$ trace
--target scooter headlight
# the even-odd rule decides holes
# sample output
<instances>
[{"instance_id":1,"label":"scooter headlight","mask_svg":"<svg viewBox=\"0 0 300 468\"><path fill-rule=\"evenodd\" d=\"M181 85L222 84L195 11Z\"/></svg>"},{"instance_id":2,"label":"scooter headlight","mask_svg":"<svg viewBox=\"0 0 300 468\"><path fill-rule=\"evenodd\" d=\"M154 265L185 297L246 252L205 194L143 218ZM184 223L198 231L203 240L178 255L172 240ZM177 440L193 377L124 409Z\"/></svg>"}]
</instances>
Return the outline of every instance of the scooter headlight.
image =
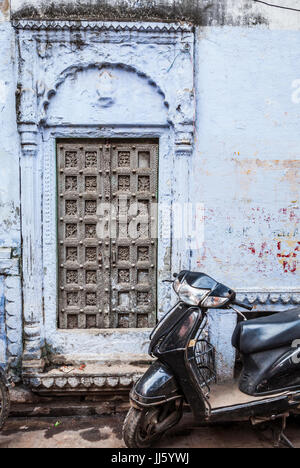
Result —
<instances>
[{"instance_id":1,"label":"scooter headlight","mask_svg":"<svg viewBox=\"0 0 300 468\"><path fill-rule=\"evenodd\" d=\"M175 284L177 281L177 279L174 283L174 288L175 291L178 295L180 299L181 300L187 304L191 305L198 306L201 301L206 295L210 293L211 290L205 289L201 289L195 288L191 286L185 281L184 280L181 284L179 280L178 283L180 284Z\"/></svg>"},{"instance_id":2,"label":"scooter headlight","mask_svg":"<svg viewBox=\"0 0 300 468\"><path fill-rule=\"evenodd\" d=\"M207 308L219 308L223 306L228 302L229 302L229 298L211 296L207 298L202 302L201 306Z\"/></svg>"}]
</instances>

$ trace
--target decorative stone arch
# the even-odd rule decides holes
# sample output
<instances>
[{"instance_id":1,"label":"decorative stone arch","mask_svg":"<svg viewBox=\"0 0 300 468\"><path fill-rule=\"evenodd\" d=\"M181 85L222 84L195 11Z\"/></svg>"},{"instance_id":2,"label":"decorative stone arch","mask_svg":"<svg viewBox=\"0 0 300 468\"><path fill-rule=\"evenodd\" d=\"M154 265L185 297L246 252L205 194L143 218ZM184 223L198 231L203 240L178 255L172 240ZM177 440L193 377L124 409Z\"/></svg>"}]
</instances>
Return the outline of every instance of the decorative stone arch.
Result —
<instances>
[{"instance_id":1,"label":"decorative stone arch","mask_svg":"<svg viewBox=\"0 0 300 468\"><path fill-rule=\"evenodd\" d=\"M189 172L189 158L193 151L195 105L194 92L194 36L192 27L149 23L143 27L131 23L63 22L20 21L15 24L20 55L20 66L17 97L18 125L21 141L21 187L23 254L24 338L23 373L30 376L43 371L44 365L42 355L45 344L51 353L60 355L82 353L88 356L92 354L110 354L112 348L119 354L143 353L149 335L147 331L130 330L126 331L114 330L76 332L57 329L56 314L56 241L55 214L55 141L59 138L112 138L116 137L139 138L143 137L158 138L160 142L160 191L159 202L169 207L171 203L178 202L185 203L189 201L187 187ZM64 120L49 120L49 111L69 77L91 70L110 69L134 75L158 95L166 116L165 120L123 123L101 122L101 133L95 122L85 121L82 125ZM171 230L172 223L170 211L166 211L159 221L158 271L160 280L170 276L170 272L190 265L189 253L182 246L180 240L174 239ZM170 299L168 289L160 285L158 292L159 315L168 309Z\"/></svg>"},{"instance_id":2,"label":"decorative stone arch","mask_svg":"<svg viewBox=\"0 0 300 468\"><path fill-rule=\"evenodd\" d=\"M113 69L117 69L136 74L139 77L145 80L149 86L155 89L158 95L162 97L164 106L169 112L170 106L165 94L159 86L150 76L130 65L119 62L115 63L109 62L99 62L97 63L77 64L69 67L61 73L53 87L53 88L48 91L40 106L39 124L44 126L48 107L51 101L57 93L62 84L64 84L67 79L81 72L91 69L97 69L100 71L112 68ZM172 116L169 116L168 123L173 126Z\"/></svg>"}]
</instances>

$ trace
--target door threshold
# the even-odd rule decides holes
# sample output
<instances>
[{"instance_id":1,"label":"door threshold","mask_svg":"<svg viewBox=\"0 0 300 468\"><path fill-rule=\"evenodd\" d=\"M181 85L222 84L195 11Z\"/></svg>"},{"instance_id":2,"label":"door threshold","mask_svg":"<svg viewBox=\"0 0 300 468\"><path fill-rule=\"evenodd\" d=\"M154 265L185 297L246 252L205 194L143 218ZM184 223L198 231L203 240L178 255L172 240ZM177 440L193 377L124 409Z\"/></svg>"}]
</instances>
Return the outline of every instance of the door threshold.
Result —
<instances>
[{"instance_id":1,"label":"door threshold","mask_svg":"<svg viewBox=\"0 0 300 468\"><path fill-rule=\"evenodd\" d=\"M78 366L88 364L107 365L105 366L117 365L121 366L126 365L140 366L149 365L155 360L147 354L118 353L112 354L105 354L101 355L97 354L84 354L79 354L52 355L48 358L51 365L57 366L61 366L65 365L70 366Z\"/></svg>"}]
</instances>

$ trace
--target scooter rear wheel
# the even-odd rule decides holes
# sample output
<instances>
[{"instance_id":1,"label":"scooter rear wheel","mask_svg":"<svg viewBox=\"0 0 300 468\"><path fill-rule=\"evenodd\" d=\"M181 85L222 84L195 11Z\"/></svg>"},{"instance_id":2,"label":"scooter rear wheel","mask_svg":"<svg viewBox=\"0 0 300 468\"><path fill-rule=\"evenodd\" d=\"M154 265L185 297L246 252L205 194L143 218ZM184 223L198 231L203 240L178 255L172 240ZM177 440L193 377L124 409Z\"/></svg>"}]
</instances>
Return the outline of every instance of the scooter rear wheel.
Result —
<instances>
[{"instance_id":1,"label":"scooter rear wheel","mask_svg":"<svg viewBox=\"0 0 300 468\"><path fill-rule=\"evenodd\" d=\"M8 391L6 379L4 377L0 371L0 430L2 429L8 417L10 408L9 392Z\"/></svg>"}]
</instances>

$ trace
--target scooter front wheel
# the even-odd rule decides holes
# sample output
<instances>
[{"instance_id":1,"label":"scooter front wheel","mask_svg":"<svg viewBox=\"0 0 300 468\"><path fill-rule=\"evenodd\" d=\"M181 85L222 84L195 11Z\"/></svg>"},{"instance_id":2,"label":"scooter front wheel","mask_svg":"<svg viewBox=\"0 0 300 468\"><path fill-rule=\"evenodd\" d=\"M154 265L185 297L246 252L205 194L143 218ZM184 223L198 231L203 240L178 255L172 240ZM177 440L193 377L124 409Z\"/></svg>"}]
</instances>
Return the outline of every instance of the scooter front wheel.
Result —
<instances>
[{"instance_id":1,"label":"scooter front wheel","mask_svg":"<svg viewBox=\"0 0 300 468\"><path fill-rule=\"evenodd\" d=\"M132 407L129 411L125 420L123 428L123 438L125 443L128 448L149 448L157 441L158 441L165 432L178 423L182 415L182 405L180 401L180 406L177 407L176 403L163 405L160 407L145 409L139 409Z\"/></svg>"},{"instance_id":2,"label":"scooter front wheel","mask_svg":"<svg viewBox=\"0 0 300 468\"><path fill-rule=\"evenodd\" d=\"M131 408L128 413L124 423L123 430L123 438L125 443L128 448L149 448L155 441L157 437L157 434L151 434L151 424L150 428L146 421L152 420L151 416L155 416L153 410L140 410L135 408Z\"/></svg>"}]
</instances>

